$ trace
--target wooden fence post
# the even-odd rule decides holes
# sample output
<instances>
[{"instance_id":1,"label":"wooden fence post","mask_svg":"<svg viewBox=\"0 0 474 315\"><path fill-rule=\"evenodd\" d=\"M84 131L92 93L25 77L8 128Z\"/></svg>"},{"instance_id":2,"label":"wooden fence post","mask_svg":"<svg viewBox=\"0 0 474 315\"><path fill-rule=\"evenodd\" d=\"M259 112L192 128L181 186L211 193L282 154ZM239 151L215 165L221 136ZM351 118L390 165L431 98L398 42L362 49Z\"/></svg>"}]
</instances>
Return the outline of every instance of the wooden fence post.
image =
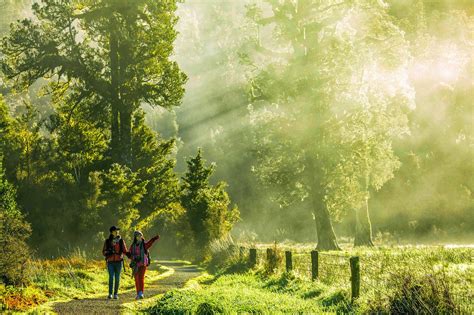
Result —
<instances>
[{"instance_id":1,"label":"wooden fence post","mask_svg":"<svg viewBox=\"0 0 474 315\"><path fill-rule=\"evenodd\" d=\"M257 259L257 250L254 248L250 248L249 251L249 259L250 267L254 267L256 265Z\"/></svg>"},{"instance_id":2,"label":"wooden fence post","mask_svg":"<svg viewBox=\"0 0 474 315\"><path fill-rule=\"evenodd\" d=\"M314 250L312 251L311 252L311 263L312 279L313 281L317 279L319 275L319 255L318 251Z\"/></svg>"},{"instance_id":3,"label":"wooden fence post","mask_svg":"<svg viewBox=\"0 0 474 315\"><path fill-rule=\"evenodd\" d=\"M351 281L351 296L352 300L356 299L359 297L360 289L360 270L359 257L357 256L352 256L354 257L350 257Z\"/></svg>"},{"instance_id":4,"label":"wooden fence post","mask_svg":"<svg viewBox=\"0 0 474 315\"><path fill-rule=\"evenodd\" d=\"M273 273L278 266L277 267L276 250L275 252L272 248L268 248L266 249L267 259L267 271Z\"/></svg>"},{"instance_id":5,"label":"wooden fence post","mask_svg":"<svg viewBox=\"0 0 474 315\"><path fill-rule=\"evenodd\" d=\"M273 249L269 248L267 248L266 251L267 257L267 261L270 263L272 261L273 257Z\"/></svg>"},{"instance_id":6,"label":"wooden fence post","mask_svg":"<svg viewBox=\"0 0 474 315\"><path fill-rule=\"evenodd\" d=\"M293 268L292 259L292 252L290 251L285 251L286 269L287 272L291 272Z\"/></svg>"}]
</instances>

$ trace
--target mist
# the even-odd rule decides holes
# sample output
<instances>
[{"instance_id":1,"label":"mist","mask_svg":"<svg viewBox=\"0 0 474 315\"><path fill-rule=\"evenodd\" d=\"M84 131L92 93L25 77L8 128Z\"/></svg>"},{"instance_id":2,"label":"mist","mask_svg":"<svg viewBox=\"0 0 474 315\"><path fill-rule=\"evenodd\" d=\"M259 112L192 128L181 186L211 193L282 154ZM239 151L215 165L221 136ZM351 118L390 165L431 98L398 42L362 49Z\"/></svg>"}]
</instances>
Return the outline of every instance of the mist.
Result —
<instances>
[{"instance_id":1,"label":"mist","mask_svg":"<svg viewBox=\"0 0 474 315\"><path fill-rule=\"evenodd\" d=\"M371 83L385 93L402 89L413 94L410 100L414 103L405 106L402 113L406 123L404 135L391 140L394 157L393 175L380 187L370 189L369 207L374 237L399 242L472 242L474 226L473 179L473 53L473 8L469 1L446 1L368 1L364 10L355 11L331 1L327 2L329 8L321 30L305 30L309 41L322 41L322 50L329 49L333 35L326 35L334 26L334 36L345 37L357 36L372 25L363 15L375 7L389 17L394 37L372 43L372 56L360 54L359 63L351 64L355 59L344 60L344 52L337 58L342 80L355 80L351 75L369 68L363 61L373 60L387 63L375 65L377 74L371 79L386 85ZM255 127L252 123L252 113L268 110L287 115L285 119L299 121L282 128L280 136L290 142L311 140L313 136L308 120L301 114L312 110L306 105L309 95L302 95L293 102L292 107L274 106L279 100L255 101L252 95L270 92L257 89L255 83L256 64L261 69L270 64L285 66L294 49L278 40L279 31L272 23L257 26L252 19L257 13L264 19L272 16L272 8L264 1L209 1L190 0L179 4L177 14L179 18L173 58L187 75L186 91L180 107L168 111L143 104L146 124L166 139L177 138L177 172L183 173L186 166L185 159L193 155L198 147L202 147L207 159L216 163L212 182L226 181L232 202L239 206L242 218L233 229L234 237L253 238L265 241L284 240L313 242L317 240L314 218L311 213L311 204L296 186L301 177L297 174L289 180L285 189L263 183L258 177L258 145L255 141ZM355 217L353 200L335 205L332 214L337 237L346 239L353 237ZM2 0L0 5L8 8L0 25L1 34L6 34L10 21L30 15L29 1L15 1L13 6ZM351 96L337 102L333 94L331 112L339 118L357 106L350 91L342 88L334 93ZM295 202L282 203L279 197L287 189L295 189ZM307 72L308 64L302 64L290 81ZM39 111L46 118L52 110L45 104ZM279 69L261 80L271 82ZM270 57L261 47L270 48L273 52ZM290 146L282 149L287 154L294 150ZM292 157L296 170L299 157ZM261 51L251 48L257 43ZM23 112L20 105L15 111ZM355 187L346 186L347 192Z\"/></svg>"},{"instance_id":2,"label":"mist","mask_svg":"<svg viewBox=\"0 0 474 315\"><path fill-rule=\"evenodd\" d=\"M414 109L406 113L408 134L393 141L393 151L400 164L391 178L380 190L371 190L370 211L375 236L399 242L414 240L425 242L472 242L472 231L474 227L472 189L473 154L472 75L472 8L467 1L410 2L388 1L374 1L371 5L382 5L400 32L410 55L406 66L407 83L414 94ZM271 197L275 191L259 182L252 170L256 163L256 145L252 140L249 111L250 97L249 71L246 63L246 46L256 38L271 45L272 26L256 30L248 18L250 1L189 1L180 5L178 13L181 19L178 25L179 34L174 56L189 77L182 106L172 115L179 127L178 138L182 141L178 156L178 168L182 168L184 159L197 147L202 147L211 160L216 162L217 170L213 180L227 180L231 198L240 208L241 220L234 229L235 237L248 235L263 240L315 241L314 221L308 210L309 204L304 201L283 207ZM339 237L352 237L354 216L350 209L344 209L334 222ZM165 124L156 123L155 128L163 133L168 132ZM256 2L266 16L269 9L264 3ZM311 137L304 128L298 137ZM363 29L365 25L351 25L354 30ZM291 52L291 48L279 47L281 51ZM262 54L250 57L262 60ZM333 18L344 13L342 9Z\"/></svg>"}]
</instances>

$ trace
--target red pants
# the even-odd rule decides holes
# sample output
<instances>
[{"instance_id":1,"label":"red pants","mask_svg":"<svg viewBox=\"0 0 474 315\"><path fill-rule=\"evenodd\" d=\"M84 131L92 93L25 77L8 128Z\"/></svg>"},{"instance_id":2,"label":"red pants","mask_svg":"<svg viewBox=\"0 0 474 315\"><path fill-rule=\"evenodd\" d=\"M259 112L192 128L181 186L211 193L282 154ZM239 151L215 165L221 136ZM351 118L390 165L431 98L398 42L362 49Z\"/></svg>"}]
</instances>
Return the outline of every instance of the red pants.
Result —
<instances>
[{"instance_id":1,"label":"red pants","mask_svg":"<svg viewBox=\"0 0 474 315\"><path fill-rule=\"evenodd\" d=\"M140 266L134 276L135 280L135 284L137 293L141 291L143 294L144 290L144 282L145 272L147 268L146 266Z\"/></svg>"}]
</instances>

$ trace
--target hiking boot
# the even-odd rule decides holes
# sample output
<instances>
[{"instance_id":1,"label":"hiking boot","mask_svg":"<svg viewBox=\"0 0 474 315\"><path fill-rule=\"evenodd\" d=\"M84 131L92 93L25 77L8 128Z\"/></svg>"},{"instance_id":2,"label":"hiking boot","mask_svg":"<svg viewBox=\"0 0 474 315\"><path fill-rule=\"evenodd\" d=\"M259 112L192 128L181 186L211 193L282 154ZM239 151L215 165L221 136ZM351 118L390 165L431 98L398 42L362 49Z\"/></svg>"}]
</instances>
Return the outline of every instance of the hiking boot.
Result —
<instances>
[{"instance_id":1,"label":"hiking boot","mask_svg":"<svg viewBox=\"0 0 474 315\"><path fill-rule=\"evenodd\" d=\"M112 294L109 294L107 298L110 299L112 299Z\"/></svg>"},{"instance_id":2,"label":"hiking boot","mask_svg":"<svg viewBox=\"0 0 474 315\"><path fill-rule=\"evenodd\" d=\"M119 298L118 295L119 294L115 294L113 297L113 299L117 300Z\"/></svg>"}]
</instances>

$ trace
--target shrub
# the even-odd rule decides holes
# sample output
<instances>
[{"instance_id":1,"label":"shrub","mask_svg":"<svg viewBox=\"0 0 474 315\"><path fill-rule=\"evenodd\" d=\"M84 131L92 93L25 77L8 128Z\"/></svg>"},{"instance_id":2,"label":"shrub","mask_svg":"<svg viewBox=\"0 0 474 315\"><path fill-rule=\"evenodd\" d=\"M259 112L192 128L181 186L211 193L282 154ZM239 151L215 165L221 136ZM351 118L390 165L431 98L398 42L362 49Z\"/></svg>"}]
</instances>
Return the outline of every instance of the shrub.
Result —
<instances>
[{"instance_id":1,"label":"shrub","mask_svg":"<svg viewBox=\"0 0 474 315\"><path fill-rule=\"evenodd\" d=\"M25 266L30 254L26 241L30 235L31 231L30 225L26 222L23 215L18 208L15 199L16 191L12 185L5 179L0 155L0 281L6 284L22 284L26 282L25 273Z\"/></svg>"},{"instance_id":2,"label":"shrub","mask_svg":"<svg viewBox=\"0 0 474 315\"><path fill-rule=\"evenodd\" d=\"M451 295L448 284L444 278L438 275L433 274L421 276L416 276L412 274L407 274L399 284L395 293L389 302L390 313L397 314L451 314L456 312L456 307Z\"/></svg>"}]
</instances>

